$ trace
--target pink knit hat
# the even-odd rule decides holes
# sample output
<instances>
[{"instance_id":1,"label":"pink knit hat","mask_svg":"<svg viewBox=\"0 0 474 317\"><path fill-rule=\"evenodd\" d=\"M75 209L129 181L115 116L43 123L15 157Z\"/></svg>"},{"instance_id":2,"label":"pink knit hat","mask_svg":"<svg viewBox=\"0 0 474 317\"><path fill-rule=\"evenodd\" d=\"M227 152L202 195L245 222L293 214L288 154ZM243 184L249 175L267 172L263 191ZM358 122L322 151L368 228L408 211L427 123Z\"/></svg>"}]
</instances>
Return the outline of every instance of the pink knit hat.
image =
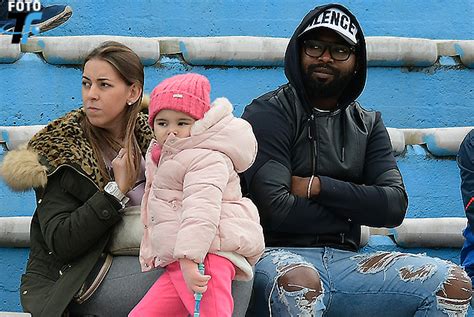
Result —
<instances>
[{"instance_id":1,"label":"pink knit hat","mask_svg":"<svg viewBox=\"0 0 474 317\"><path fill-rule=\"evenodd\" d=\"M179 111L187 114L197 120L202 119L204 115L210 108L210 91L211 89L209 81L206 77L195 73L186 73L167 78L155 87L151 94L149 108L149 123L152 128L154 119L158 112L165 109Z\"/></svg>"}]
</instances>

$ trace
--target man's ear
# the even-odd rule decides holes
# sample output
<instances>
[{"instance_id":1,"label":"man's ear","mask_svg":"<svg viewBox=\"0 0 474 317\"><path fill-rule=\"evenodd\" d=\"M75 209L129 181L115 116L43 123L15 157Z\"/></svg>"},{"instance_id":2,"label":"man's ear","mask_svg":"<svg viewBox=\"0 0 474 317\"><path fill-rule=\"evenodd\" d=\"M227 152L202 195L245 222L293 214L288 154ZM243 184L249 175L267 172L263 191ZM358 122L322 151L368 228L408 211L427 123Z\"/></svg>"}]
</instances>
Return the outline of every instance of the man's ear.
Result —
<instances>
[{"instance_id":1,"label":"man's ear","mask_svg":"<svg viewBox=\"0 0 474 317\"><path fill-rule=\"evenodd\" d=\"M360 70L359 55L358 56L359 50L359 48L357 44L353 53L355 57L355 62L353 74L357 74Z\"/></svg>"},{"instance_id":2,"label":"man's ear","mask_svg":"<svg viewBox=\"0 0 474 317\"><path fill-rule=\"evenodd\" d=\"M358 73L359 69L359 64L356 60L356 64L355 64L353 73L354 75Z\"/></svg>"}]
</instances>

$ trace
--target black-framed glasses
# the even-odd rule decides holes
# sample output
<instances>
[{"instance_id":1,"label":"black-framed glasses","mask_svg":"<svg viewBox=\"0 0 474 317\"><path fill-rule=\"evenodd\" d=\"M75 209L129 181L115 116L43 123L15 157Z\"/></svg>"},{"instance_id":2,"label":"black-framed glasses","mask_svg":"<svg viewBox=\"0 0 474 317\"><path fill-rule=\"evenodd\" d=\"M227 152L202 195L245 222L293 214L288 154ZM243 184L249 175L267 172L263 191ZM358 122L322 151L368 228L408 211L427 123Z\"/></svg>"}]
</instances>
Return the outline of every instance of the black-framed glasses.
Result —
<instances>
[{"instance_id":1,"label":"black-framed glasses","mask_svg":"<svg viewBox=\"0 0 474 317\"><path fill-rule=\"evenodd\" d=\"M328 48L330 55L334 60L339 61L346 61L355 50L354 46L349 46L342 44L328 43L323 41L315 40L306 40L303 42L304 50L305 54L309 56L315 58L320 58Z\"/></svg>"}]
</instances>

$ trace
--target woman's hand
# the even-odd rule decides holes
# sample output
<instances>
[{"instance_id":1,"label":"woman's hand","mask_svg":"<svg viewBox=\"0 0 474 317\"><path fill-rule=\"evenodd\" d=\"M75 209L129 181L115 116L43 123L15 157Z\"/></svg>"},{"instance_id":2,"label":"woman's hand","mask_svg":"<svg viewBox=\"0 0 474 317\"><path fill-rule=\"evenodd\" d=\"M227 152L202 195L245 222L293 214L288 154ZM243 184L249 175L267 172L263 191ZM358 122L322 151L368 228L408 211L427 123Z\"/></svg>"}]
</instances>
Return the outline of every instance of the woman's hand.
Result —
<instances>
[{"instance_id":1,"label":"woman's hand","mask_svg":"<svg viewBox=\"0 0 474 317\"><path fill-rule=\"evenodd\" d=\"M198 264L191 260L184 258L178 260L179 261L182 273L187 286L190 291L197 293L204 293L207 289L207 284L211 277L210 275L203 275L199 272L198 268Z\"/></svg>"},{"instance_id":2,"label":"woman's hand","mask_svg":"<svg viewBox=\"0 0 474 317\"><path fill-rule=\"evenodd\" d=\"M123 147L112 161L112 167L114 175L114 178L120 190L123 194L125 194L129 191L130 187L128 183L127 176L126 164L127 160L127 152Z\"/></svg>"}]
</instances>

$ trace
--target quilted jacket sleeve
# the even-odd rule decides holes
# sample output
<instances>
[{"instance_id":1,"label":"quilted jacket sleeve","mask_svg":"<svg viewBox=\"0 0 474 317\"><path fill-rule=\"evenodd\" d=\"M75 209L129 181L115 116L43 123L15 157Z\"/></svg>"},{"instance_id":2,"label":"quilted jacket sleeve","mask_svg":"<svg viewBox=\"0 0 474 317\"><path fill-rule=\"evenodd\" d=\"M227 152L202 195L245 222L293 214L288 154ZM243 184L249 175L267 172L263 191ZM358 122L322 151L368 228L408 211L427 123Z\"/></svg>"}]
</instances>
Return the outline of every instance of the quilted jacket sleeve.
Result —
<instances>
[{"instance_id":1,"label":"quilted jacket sleeve","mask_svg":"<svg viewBox=\"0 0 474 317\"><path fill-rule=\"evenodd\" d=\"M121 216L118 211L121 207L119 203L114 201L94 186L91 181L77 173L71 168L64 167L48 178L48 183L39 200L36 212L45 243L53 253L64 261L70 261L84 254L116 223L120 220Z\"/></svg>"}]
</instances>

